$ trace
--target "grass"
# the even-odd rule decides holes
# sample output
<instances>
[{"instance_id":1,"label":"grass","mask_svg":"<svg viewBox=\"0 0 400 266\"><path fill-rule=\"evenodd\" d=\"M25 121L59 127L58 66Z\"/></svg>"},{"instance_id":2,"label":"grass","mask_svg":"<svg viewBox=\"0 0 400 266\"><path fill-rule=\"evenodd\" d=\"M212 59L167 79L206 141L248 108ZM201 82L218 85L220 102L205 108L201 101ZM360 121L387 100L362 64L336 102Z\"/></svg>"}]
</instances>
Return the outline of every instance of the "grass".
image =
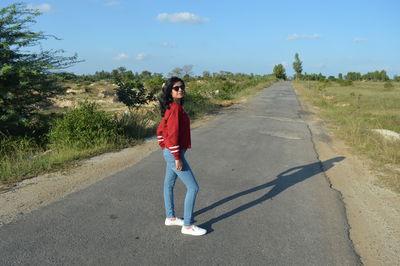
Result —
<instances>
[{"instance_id":1,"label":"grass","mask_svg":"<svg viewBox=\"0 0 400 266\"><path fill-rule=\"evenodd\" d=\"M400 165L400 141L389 141L371 131L371 129L387 129L400 133L400 83L393 83L389 86L382 82L354 82L350 85L344 86L334 82L322 82L294 81L293 85L305 101L317 107L321 110L320 115L326 120L330 122L330 128L334 131L335 135L342 139L349 145L359 154L369 157L376 165L386 172L385 176L380 179L379 184L389 188L400 194L400 174L398 170Z\"/></svg>"},{"instance_id":2,"label":"grass","mask_svg":"<svg viewBox=\"0 0 400 266\"><path fill-rule=\"evenodd\" d=\"M119 122L123 129L119 138L113 141L99 139L94 146L82 148L69 146L53 149L43 135L39 141L32 138L24 137L19 138L13 137L6 137L0 138L0 181L4 186L8 186L16 182L42 174L59 170L67 169L76 164L79 160L88 158L105 152L116 151L126 147L130 147L143 142L144 138L154 135L157 126L161 119L158 107L147 106L140 109L132 115L122 113L120 102L115 104L99 105L101 109L112 113ZM192 120L198 119L221 108L249 97L255 94L262 89L273 84L276 80L270 77L265 79L238 81L232 82L231 87L227 86L223 87L225 91L223 99L215 96L215 89L222 86L216 81L205 81L201 83L194 81L188 82L188 91L185 101L184 108L188 113ZM59 108L54 110L44 110L42 115L48 117L53 116L58 117L68 109ZM96 99L97 92L95 88L89 95L76 95L75 100L92 98L92 101ZM69 95L68 99L73 99L73 95Z\"/></svg>"},{"instance_id":3,"label":"grass","mask_svg":"<svg viewBox=\"0 0 400 266\"><path fill-rule=\"evenodd\" d=\"M7 185L42 174L59 170L67 169L76 164L78 160L86 158L106 152L115 150L115 146L109 143L103 143L93 147L82 150L75 148L67 148L60 150L50 150L46 151L38 149L33 152L29 153L22 151L14 153L14 157L8 156L2 158L0 166L1 176L1 180L3 184Z\"/></svg>"}]
</instances>

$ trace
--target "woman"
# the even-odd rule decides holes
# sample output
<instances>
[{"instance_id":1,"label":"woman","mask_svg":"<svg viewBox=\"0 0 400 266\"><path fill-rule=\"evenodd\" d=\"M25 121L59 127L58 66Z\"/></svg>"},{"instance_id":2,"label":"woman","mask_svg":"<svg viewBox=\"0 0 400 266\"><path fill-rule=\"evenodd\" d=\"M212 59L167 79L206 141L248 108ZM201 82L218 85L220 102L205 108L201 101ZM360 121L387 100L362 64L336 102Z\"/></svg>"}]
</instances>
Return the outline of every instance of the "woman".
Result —
<instances>
[{"instance_id":1,"label":"woman","mask_svg":"<svg viewBox=\"0 0 400 266\"><path fill-rule=\"evenodd\" d=\"M198 185L189 165L184 156L187 149L191 148L190 129L190 122L189 117L182 107L184 101L185 91L185 85L182 79L176 77L172 77L164 83L161 94L159 98L161 111L162 120L157 129L157 137L159 144L163 150L163 155L166 162L166 171L164 183L164 198L166 214L165 225L177 225L182 226L181 231L184 234L193 235L197 236L206 234L207 231L193 224L192 219L196 196L199 189ZM173 190L177 176L184 183L187 189L184 205L184 218L183 220L175 216L174 209L174 199Z\"/></svg>"}]
</instances>

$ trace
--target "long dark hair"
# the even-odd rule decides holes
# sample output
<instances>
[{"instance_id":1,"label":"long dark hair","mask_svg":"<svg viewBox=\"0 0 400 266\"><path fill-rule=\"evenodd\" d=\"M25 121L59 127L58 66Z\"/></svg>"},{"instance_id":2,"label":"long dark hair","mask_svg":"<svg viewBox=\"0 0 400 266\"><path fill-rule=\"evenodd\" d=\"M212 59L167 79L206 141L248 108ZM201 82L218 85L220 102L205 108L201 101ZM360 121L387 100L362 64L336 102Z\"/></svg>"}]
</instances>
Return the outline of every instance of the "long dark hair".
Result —
<instances>
[{"instance_id":1,"label":"long dark hair","mask_svg":"<svg viewBox=\"0 0 400 266\"><path fill-rule=\"evenodd\" d=\"M169 78L163 85L161 94L157 97L160 103L160 108L161 116L164 117L165 111L170 108L169 106L173 101L172 95L171 94L173 85L177 82L181 82L183 86L184 85L185 85L183 80L177 77L173 76L174 77ZM181 105L183 105L184 101L183 97L181 100Z\"/></svg>"}]
</instances>

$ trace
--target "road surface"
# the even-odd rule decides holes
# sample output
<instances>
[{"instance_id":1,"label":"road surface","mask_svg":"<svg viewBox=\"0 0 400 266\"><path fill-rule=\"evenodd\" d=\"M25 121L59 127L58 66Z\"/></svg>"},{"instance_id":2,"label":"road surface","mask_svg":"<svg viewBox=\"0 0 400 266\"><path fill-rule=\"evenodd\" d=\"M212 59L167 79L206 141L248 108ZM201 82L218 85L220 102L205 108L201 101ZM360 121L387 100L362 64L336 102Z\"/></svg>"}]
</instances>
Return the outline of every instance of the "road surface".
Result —
<instances>
[{"instance_id":1,"label":"road surface","mask_svg":"<svg viewBox=\"0 0 400 266\"><path fill-rule=\"evenodd\" d=\"M0 265L262 265L360 265L360 260L350 241L344 207L339 193L331 188L321 168L308 127L301 117L302 112L295 93L288 82L280 82L264 90L246 103L228 108L202 126L192 131L192 149L185 153L200 186L195 209L195 222L209 231L207 235L200 237L181 235L179 227L167 227L163 225L165 218L162 193L164 162L160 151L154 152L139 163L47 206L25 215L13 222L0 227ZM175 190L176 215L182 216L185 188L178 180ZM326 167L334 167L346 158L334 157L325 161Z\"/></svg>"}]
</instances>

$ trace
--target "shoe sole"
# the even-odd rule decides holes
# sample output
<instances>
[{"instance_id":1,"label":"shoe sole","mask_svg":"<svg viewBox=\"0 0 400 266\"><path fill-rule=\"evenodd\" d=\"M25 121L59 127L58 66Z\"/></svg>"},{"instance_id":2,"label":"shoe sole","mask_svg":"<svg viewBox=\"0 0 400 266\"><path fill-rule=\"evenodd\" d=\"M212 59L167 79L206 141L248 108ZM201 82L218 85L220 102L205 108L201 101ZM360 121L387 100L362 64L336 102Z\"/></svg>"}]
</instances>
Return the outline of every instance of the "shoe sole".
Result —
<instances>
[{"instance_id":1,"label":"shoe sole","mask_svg":"<svg viewBox=\"0 0 400 266\"><path fill-rule=\"evenodd\" d=\"M200 236L207 234L207 232L200 234L194 234L183 232L181 230L181 233L185 235Z\"/></svg>"}]
</instances>

